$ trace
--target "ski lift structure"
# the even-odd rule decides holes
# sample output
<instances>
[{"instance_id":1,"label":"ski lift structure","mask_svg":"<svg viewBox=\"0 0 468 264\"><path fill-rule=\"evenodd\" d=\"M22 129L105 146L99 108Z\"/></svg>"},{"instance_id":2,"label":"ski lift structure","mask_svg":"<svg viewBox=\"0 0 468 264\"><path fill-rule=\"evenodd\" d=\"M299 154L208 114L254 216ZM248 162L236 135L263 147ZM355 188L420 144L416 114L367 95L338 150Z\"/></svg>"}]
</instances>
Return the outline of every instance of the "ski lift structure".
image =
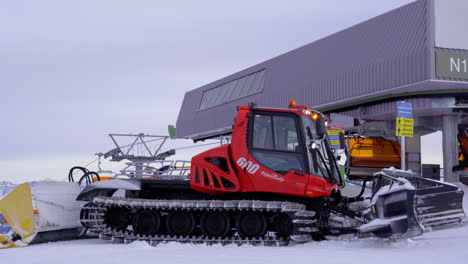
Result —
<instances>
[{"instance_id":1,"label":"ski lift structure","mask_svg":"<svg viewBox=\"0 0 468 264\"><path fill-rule=\"evenodd\" d=\"M140 133L138 134L108 134L115 146L116 147L104 153L97 153L98 159L98 169L97 173L113 173L114 177L137 178L148 178L157 179L161 178L170 179L188 179L190 171L190 161L182 160L165 160L169 157L174 156L177 150L173 149L162 151L164 145L170 136L151 135ZM116 173L106 170L101 170L101 158L108 159L113 162L120 162L127 159L126 167ZM122 142L132 142L129 144L122 144Z\"/></svg>"}]
</instances>

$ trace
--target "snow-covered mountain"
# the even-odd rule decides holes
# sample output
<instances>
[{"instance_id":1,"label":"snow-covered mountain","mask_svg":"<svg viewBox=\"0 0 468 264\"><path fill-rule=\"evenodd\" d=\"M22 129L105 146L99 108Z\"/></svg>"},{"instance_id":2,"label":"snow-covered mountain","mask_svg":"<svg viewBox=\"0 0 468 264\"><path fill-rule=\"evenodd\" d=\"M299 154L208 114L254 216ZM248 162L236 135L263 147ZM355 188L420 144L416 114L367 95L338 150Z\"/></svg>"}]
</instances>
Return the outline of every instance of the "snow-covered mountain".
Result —
<instances>
[{"instance_id":1,"label":"snow-covered mountain","mask_svg":"<svg viewBox=\"0 0 468 264\"><path fill-rule=\"evenodd\" d=\"M0 199L4 197L5 196L17 186L18 185L7 181L1 181L0 184Z\"/></svg>"},{"instance_id":2,"label":"snow-covered mountain","mask_svg":"<svg viewBox=\"0 0 468 264\"><path fill-rule=\"evenodd\" d=\"M0 181L0 199L2 199L4 197L11 191L19 185L8 181ZM48 178L40 181L35 181L29 182L33 188L38 182L45 182L56 181Z\"/></svg>"}]
</instances>

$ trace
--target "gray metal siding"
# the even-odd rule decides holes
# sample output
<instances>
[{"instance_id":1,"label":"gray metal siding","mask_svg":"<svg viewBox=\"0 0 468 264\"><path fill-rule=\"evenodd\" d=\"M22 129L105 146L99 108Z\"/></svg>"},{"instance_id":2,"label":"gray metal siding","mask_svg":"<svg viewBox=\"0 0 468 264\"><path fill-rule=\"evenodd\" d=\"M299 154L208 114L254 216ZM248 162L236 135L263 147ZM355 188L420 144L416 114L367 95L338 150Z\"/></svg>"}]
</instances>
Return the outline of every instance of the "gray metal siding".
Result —
<instances>
[{"instance_id":1,"label":"gray metal siding","mask_svg":"<svg viewBox=\"0 0 468 264\"><path fill-rule=\"evenodd\" d=\"M294 99L300 104L323 108L360 100L362 95L380 95L393 88L430 79L430 72L427 41L427 4L425 0L420 0L355 26L269 60L237 73L189 92L185 96L177 123L177 137L187 137L223 129L231 125L236 111L236 106L254 102L261 106L285 107L290 99ZM198 106L203 92L235 79L265 68L264 91L263 92L205 110L199 111Z\"/></svg>"}]
</instances>

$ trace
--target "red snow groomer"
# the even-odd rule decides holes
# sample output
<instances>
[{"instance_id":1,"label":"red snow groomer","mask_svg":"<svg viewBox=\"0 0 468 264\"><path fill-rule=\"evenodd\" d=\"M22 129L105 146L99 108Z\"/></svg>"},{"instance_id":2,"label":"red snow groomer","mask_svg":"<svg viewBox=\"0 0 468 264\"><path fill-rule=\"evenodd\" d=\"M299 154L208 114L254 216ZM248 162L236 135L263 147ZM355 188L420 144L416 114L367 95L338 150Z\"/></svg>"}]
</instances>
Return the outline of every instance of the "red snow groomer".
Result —
<instances>
[{"instance_id":1,"label":"red snow groomer","mask_svg":"<svg viewBox=\"0 0 468 264\"><path fill-rule=\"evenodd\" d=\"M336 163L333 151L328 140L325 116L311 108L292 104L287 108L273 108L249 106L240 106L232 129L231 142L204 152L191 158L190 176L182 179L166 178L162 175L156 178L135 176L128 179L113 179L91 183L78 195L78 200L89 201L81 210L81 223L91 231L99 234L101 238L124 242L139 240L146 240L153 244L169 241L204 243L222 243L282 245L292 242L304 242L332 235L355 234L359 236L404 237L419 234L425 229L461 223L466 217L462 207L463 192L454 186L426 179L397 170L385 170L375 175L372 187L364 181L360 194L355 197L346 197L341 193L345 183Z\"/></svg>"}]
</instances>

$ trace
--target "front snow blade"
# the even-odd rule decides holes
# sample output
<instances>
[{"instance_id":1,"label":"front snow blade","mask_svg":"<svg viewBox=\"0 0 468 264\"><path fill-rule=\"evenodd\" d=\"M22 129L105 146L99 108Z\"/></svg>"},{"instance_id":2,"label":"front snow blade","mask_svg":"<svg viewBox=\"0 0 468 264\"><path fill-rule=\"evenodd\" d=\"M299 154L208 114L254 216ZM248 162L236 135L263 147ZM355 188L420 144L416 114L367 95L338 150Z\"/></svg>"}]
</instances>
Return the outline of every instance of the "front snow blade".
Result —
<instances>
[{"instance_id":1,"label":"front snow blade","mask_svg":"<svg viewBox=\"0 0 468 264\"><path fill-rule=\"evenodd\" d=\"M62 182L48 181L46 182L37 182L33 188L33 197L34 203L38 211L38 217L36 220L36 224L40 232L46 231L67 229L71 228L82 227L79 218L81 207L84 203L75 200L81 190L78 183Z\"/></svg>"},{"instance_id":2,"label":"front snow blade","mask_svg":"<svg viewBox=\"0 0 468 264\"><path fill-rule=\"evenodd\" d=\"M0 213L5 217L7 224L12 227L12 232L0 235L0 248L17 247L26 245L34 238L36 229L34 218L31 187L29 183L25 183L18 186L0 201Z\"/></svg>"},{"instance_id":3,"label":"front snow blade","mask_svg":"<svg viewBox=\"0 0 468 264\"><path fill-rule=\"evenodd\" d=\"M36 182L33 187L28 183L22 184L9 193L4 199L0 201L0 215L4 216L6 221L5 225L11 230L5 234L0 234L0 248L24 246L40 243L66 240L82 238L83 228L79 220L79 215L83 202L75 200L80 192L80 187L78 183L58 182L49 181L51 182ZM0 223L0 231L3 224Z\"/></svg>"}]
</instances>

